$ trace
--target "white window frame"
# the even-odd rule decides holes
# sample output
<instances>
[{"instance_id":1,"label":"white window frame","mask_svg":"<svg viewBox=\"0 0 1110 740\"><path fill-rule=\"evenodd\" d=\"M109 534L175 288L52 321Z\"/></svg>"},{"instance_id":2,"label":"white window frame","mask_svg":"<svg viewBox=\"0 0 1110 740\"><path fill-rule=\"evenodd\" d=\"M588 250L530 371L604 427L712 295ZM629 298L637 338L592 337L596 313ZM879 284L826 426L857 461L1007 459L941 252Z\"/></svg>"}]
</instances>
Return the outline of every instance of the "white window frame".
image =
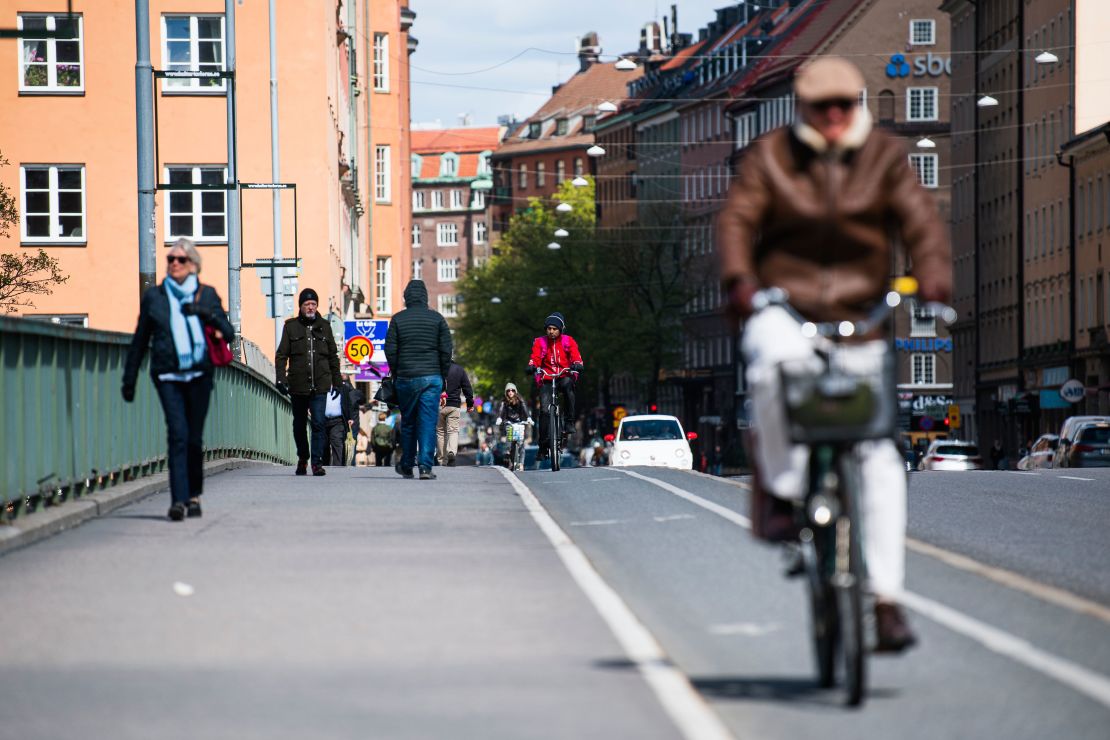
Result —
<instances>
[{"instance_id":1,"label":"white window frame","mask_svg":"<svg viewBox=\"0 0 1110 740\"><path fill-rule=\"evenodd\" d=\"M459 272L460 262L459 258L441 258L437 260L437 280L441 283L452 283L457 281L459 277Z\"/></svg>"},{"instance_id":2,"label":"white window frame","mask_svg":"<svg viewBox=\"0 0 1110 740\"><path fill-rule=\"evenodd\" d=\"M541 188L545 186L546 177L545 166L545 162L538 162L536 166L536 184L537 188Z\"/></svg>"},{"instance_id":3,"label":"white window frame","mask_svg":"<svg viewBox=\"0 0 1110 740\"><path fill-rule=\"evenodd\" d=\"M412 260L412 280L423 280L423 269L422 260L418 258Z\"/></svg>"},{"instance_id":4,"label":"white window frame","mask_svg":"<svg viewBox=\"0 0 1110 740\"><path fill-rule=\"evenodd\" d=\"M19 92L34 94L60 94L64 95L84 93L85 71L83 52L83 15L75 14L78 35L74 38L20 39L17 47L19 79ZM43 85L27 85L25 70L27 62L25 58L25 47L27 43L36 44L40 42L44 43L46 58L40 62L36 60L35 64L45 64L47 73L47 83ZM19 13L17 17L17 28L22 32L25 19L44 19L46 31L55 31L57 27L57 18L67 16L36 13ZM57 42L77 41L77 63L58 63L57 58ZM74 66L78 67L80 82L75 86L65 86L57 84L57 74L59 66Z\"/></svg>"},{"instance_id":5,"label":"white window frame","mask_svg":"<svg viewBox=\"0 0 1110 740\"><path fill-rule=\"evenodd\" d=\"M69 244L82 245L87 243L88 223L85 166L81 165L20 165L20 235L22 244L49 244L62 245ZM27 190L26 175L28 170L37 171L47 170L48 176L47 191L48 195L48 213L37 211L32 215L39 217L45 215L49 218L50 233L45 236L39 235L29 236L27 232L27 223L28 211L26 203ZM69 210L63 214L59 210L59 179L58 175L60 170L65 171L79 170L81 179L81 210L79 215ZM61 234L60 217L67 216L81 215L81 236L65 236ZM32 192L43 192L42 188L37 188ZM75 192L68 188L64 192Z\"/></svg>"},{"instance_id":6,"label":"white window frame","mask_svg":"<svg viewBox=\"0 0 1110 740\"><path fill-rule=\"evenodd\" d=\"M388 93L390 89L389 75L390 71L389 58L389 34L376 32L373 38L373 51L372 74L373 91L381 93Z\"/></svg>"},{"instance_id":7,"label":"white window frame","mask_svg":"<svg viewBox=\"0 0 1110 740\"><path fill-rule=\"evenodd\" d=\"M443 247L456 246L459 244L459 233L458 224L454 222L441 222L436 224L436 232L437 246Z\"/></svg>"},{"instance_id":8,"label":"white window frame","mask_svg":"<svg viewBox=\"0 0 1110 740\"><path fill-rule=\"evenodd\" d=\"M936 353L911 353L911 375L912 385L934 385L936 382Z\"/></svg>"},{"instance_id":9,"label":"white window frame","mask_svg":"<svg viewBox=\"0 0 1110 740\"><path fill-rule=\"evenodd\" d=\"M909 33L908 44L915 46L932 46L936 44L936 21L932 19L911 19L909 22ZM917 40L916 30L928 27L928 40Z\"/></svg>"},{"instance_id":10,"label":"white window frame","mask_svg":"<svg viewBox=\"0 0 1110 740\"><path fill-rule=\"evenodd\" d=\"M391 201L391 145L375 145L374 178L375 202L388 205Z\"/></svg>"},{"instance_id":11,"label":"white window frame","mask_svg":"<svg viewBox=\"0 0 1110 740\"><path fill-rule=\"evenodd\" d=\"M444 210L444 194L442 190L432 191L432 210Z\"/></svg>"},{"instance_id":12,"label":"white window frame","mask_svg":"<svg viewBox=\"0 0 1110 740\"><path fill-rule=\"evenodd\" d=\"M229 190L199 190L183 191L167 190L163 206L165 243L169 244L182 237L188 238L199 244L226 244L228 239L227 234L228 222L227 201ZM191 184L198 185L202 183L204 174L218 173L223 182L227 182L227 167L221 164L213 165L181 165L164 165L163 174L165 182L170 183L172 172L189 171ZM224 225L223 234L213 235L203 235L203 218L207 215L217 215L215 211L204 212L203 207L204 194L217 193L223 197L223 209L221 213ZM192 202L190 213L192 220L192 228L190 233L177 233L171 227L173 217L183 216L183 212L176 212L171 209L171 201L182 194L191 196Z\"/></svg>"},{"instance_id":13,"label":"white window frame","mask_svg":"<svg viewBox=\"0 0 1110 740\"><path fill-rule=\"evenodd\" d=\"M417 190L413 189L413 207L414 211L421 210L425 210L427 207L427 203L426 192L422 190Z\"/></svg>"},{"instance_id":14,"label":"white window frame","mask_svg":"<svg viewBox=\"0 0 1110 740\"><path fill-rule=\"evenodd\" d=\"M391 257L378 257L376 261L375 288L375 309L377 314L391 314Z\"/></svg>"},{"instance_id":15,"label":"white window frame","mask_svg":"<svg viewBox=\"0 0 1110 740\"><path fill-rule=\"evenodd\" d=\"M556 162L556 183L560 184L564 182L566 178L566 161L561 159Z\"/></svg>"},{"instance_id":16,"label":"white window frame","mask_svg":"<svg viewBox=\"0 0 1110 740\"><path fill-rule=\"evenodd\" d=\"M437 299L437 307L440 314L446 318L453 318L458 316L457 307L457 296L450 294L440 294Z\"/></svg>"},{"instance_id":17,"label":"white window frame","mask_svg":"<svg viewBox=\"0 0 1110 740\"><path fill-rule=\"evenodd\" d=\"M411 244L412 248L422 248L422 230L420 224L416 223L413 223L411 231Z\"/></svg>"},{"instance_id":18,"label":"white window frame","mask_svg":"<svg viewBox=\"0 0 1110 740\"><path fill-rule=\"evenodd\" d=\"M475 190L472 194L472 201L471 205L472 209L480 210L484 210L486 206L486 195L485 191L479 190Z\"/></svg>"},{"instance_id":19,"label":"white window frame","mask_svg":"<svg viewBox=\"0 0 1110 740\"><path fill-rule=\"evenodd\" d=\"M911 319L910 334L911 337L936 337L936 319L933 310L914 301L909 301L909 307Z\"/></svg>"},{"instance_id":20,"label":"white window frame","mask_svg":"<svg viewBox=\"0 0 1110 740\"><path fill-rule=\"evenodd\" d=\"M488 237L488 229L485 221L474 221L473 226L473 242L476 244L486 244Z\"/></svg>"},{"instance_id":21,"label":"white window frame","mask_svg":"<svg viewBox=\"0 0 1110 740\"><path fill-rule=\"evenodd\" d=\"M518 187L523 190L528 188L528 172L526 163L519 166L519 174Z\"/></svg>"},{"instance_id":22,"label":"white window frame","mask_svg":"<svg viewBox=\"0 0 1110 740\"><path fill-rule=\"evenodd\" d=\"M199 19L219 18L220 23L220 59L218 63L219 72L226 70L226 23L223 13L202 13L198 14L176 13L163 13L160 19L161 35L162 69L168 71L176 69L185 69L200 70L199 53ZM221 78L167 78L163 81L162 94L223 94L226 90L225 80ZM170 18L187 18L189 22L189 32L190 58L189 63L193 67L187 67L179 62L175 63L170 60L166 21ZM211 62L205 66L213 66Z\"/></svg>"},{"instance_id":23,"label":"white window frame","mask_svg":"<svg viewBox=\"0 0 1110 740\"><path fill-rule=\"evenodd\" d=\"M450 206L452 210L464 209L462 190L457 188L450 191Z\"/></svg>"},{"instance_id":24,"label":"white window frame","mask_svg":"<svg viewBox=\"0 0 1110 740\"><path fill-rule=\"evenodd\" d=\"M906 121L939 121L939 87L909 87L906 91ZM915 94L920 98L919 102L921 111L917 116L913 115ZM928 103L932 108L932 116L926 116L923 112Z\"/></svg>"},{"instance_id":25,"label":"white window frame","mask_svg":"<svg viewBox=\"0 0 1110 740\"><path fill-rule=\"evenodd\" d=\"M933 189L938 188L939 174L939 155L935 154L911 153L909 156L911 166L917 175L919 182L923 187Z\"/></svg>"},{"instance_id":26,"label":"white window frame","mask_svg":"<svg viewBox=\"0 0 1110 740\"><path fill-rule=\"evenodd\" d=\"M441 155L440 160L440 177L454 177L458 176L459 168L459 159L458 155L452 152L448 152Z\"/></svg>"}]
</instances>

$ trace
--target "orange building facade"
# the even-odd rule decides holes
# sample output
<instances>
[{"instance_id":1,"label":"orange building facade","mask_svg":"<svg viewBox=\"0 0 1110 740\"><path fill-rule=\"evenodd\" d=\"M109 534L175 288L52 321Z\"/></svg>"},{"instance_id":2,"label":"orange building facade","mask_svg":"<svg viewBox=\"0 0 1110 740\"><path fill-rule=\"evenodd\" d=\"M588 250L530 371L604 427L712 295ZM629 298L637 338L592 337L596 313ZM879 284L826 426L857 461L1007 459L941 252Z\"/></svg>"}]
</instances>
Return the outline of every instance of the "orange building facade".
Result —
<instances>
[{"instance_id":1,"label":"orange building facade","mask_svg":"<svg viewBox=\"0 0 1110 740\"><path fill-rule=\"evenodd\" d=\"M395 310L407 271L385 272L380 287L378 264L407 266L411 192L408 175L408 33L414 15L400 4L349 0L280 0L276 27L280 181L296 184L296 211L291 190L281 193L282 257L293 258L295 243L301 267L287 290L314 287L333 322ZM17 199L21 223L0 244L1 252L46 250L70 279L19 313L121 332L133 330L139 304L135 87L135 4L126 0L75 0L76 33L70 38L0 40L0 150L11 165L0 168L0 180ZM224 182L228 162L225 82L218 79L158 79L156 89L157 183L204 184ZM239 183L271 183L270 46L267 2L235 3L237 163ZM159 190L156 195L154 226L158 279L164 277L164 249L181 235L194 239L203 257L202 281L213 285L228 301L228 204L235 190ZM150 53L153 69L225 70L228 39L223 0L150 0ZM240 271L242 335L269 357L274 353L275 325L296 310L294 299L286 300L282 318L270 318L260 270L245 268ZM272 257L274 249L273 191L241 190L243 263ZM52 0L0 1L0 27L54 30L64 18L65 3Z\"/></svg>"}]
</instances>

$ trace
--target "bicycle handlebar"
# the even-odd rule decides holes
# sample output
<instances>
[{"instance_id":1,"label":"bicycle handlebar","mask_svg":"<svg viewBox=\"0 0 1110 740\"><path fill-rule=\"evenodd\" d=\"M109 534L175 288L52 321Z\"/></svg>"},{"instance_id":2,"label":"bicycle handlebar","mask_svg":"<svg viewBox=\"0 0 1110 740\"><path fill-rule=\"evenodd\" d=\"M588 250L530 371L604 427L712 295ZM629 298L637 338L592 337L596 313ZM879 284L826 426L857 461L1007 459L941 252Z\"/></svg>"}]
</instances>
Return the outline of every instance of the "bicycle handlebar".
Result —
<instances>
[{"instance_id":1,"label":"bicycle handlebar","mask_svg":"<svg viewBox=\"0 0 1110 740\"><path fill-rule=\"evenodd\" d=\"M546 369L541 367L542 368L537 368L537 374L543 375L544 380L552 380L571 374L573 371L569 368L564 368L557 373L549 373Z\"/></svg>"},{"instance_id":2,"label":"bicycle handlebar","mask_svg":"<svg viewBox=\"0 0 1110 740\"><path fill-rule=\"evenodd\" d=\"M811 338L819 335L825 337L848 337L859 334L866 335L875 329L902 303L904 296L899 292L892 290L885 295L884 300L875 306L864 319L858 321L822 322L812 322L800 314L789 302L789 296L785 288L773 287L758 291L752 298L752 306L756 313L772 306L778 306L782 308L802 325L802 335ZM948 325L953 324L957 317L955 309L945 304L934 302L929 302L923 305L933 311L935 316Z\"/></svg>"}]
</instances>

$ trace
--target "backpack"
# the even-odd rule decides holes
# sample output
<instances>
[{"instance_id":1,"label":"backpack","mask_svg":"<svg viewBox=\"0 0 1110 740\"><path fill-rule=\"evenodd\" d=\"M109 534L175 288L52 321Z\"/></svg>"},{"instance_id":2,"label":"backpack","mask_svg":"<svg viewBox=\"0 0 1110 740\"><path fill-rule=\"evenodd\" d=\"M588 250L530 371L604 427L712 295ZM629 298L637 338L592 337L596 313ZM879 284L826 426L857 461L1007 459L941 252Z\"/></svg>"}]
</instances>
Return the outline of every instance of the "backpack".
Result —
<instances>
[{"instance_id":1,"label":"backpack","mask_svg":"<svg viewBox=\"0 0 1110 740\"><path fill-rule=\"evenodd\" d=\"M372 431L372 444L377 447L392 447L392 428L387 424L383 422L376 425Z\"/></svg>"}]
</instances>

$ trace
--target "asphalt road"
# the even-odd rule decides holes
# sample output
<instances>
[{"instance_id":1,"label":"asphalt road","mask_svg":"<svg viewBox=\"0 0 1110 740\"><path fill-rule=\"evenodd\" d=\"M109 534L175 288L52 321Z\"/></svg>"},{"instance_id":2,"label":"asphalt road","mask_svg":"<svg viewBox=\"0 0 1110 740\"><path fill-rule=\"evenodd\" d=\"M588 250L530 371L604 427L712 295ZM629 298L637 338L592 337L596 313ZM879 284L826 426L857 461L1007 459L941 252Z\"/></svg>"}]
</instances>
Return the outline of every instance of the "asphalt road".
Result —
<instances>
[{"instance_id":1,"label":"asphalt road","mask_svg":"<svg viewBox=\"0 0 1110 740\"><path fill-rule=\"evenodd\" d=\"M871 659L871 695L864 710L845 710L838 692L815 688L803 586L780 576L780 552L752 540L743 526L748 494L742 483L659 469L580 469L520 474L521 492L495 469L441 469L437 482L403 481L385 469L334 470L326 479L294 478L288 468L252 468L210 478L204 519L173 524L164 519L168 496L163 493L0 559L0 738L660 738L709 737L699 711L740 738L1100 738L1110 726L1110 537L1110 471L927 473L912 474L907 595L922 644L905 657ZM619 616L625 605L655 639L667 659L640 652ZM686 676L705 701L682 702Z\"/></svg>"}]
</instances>

